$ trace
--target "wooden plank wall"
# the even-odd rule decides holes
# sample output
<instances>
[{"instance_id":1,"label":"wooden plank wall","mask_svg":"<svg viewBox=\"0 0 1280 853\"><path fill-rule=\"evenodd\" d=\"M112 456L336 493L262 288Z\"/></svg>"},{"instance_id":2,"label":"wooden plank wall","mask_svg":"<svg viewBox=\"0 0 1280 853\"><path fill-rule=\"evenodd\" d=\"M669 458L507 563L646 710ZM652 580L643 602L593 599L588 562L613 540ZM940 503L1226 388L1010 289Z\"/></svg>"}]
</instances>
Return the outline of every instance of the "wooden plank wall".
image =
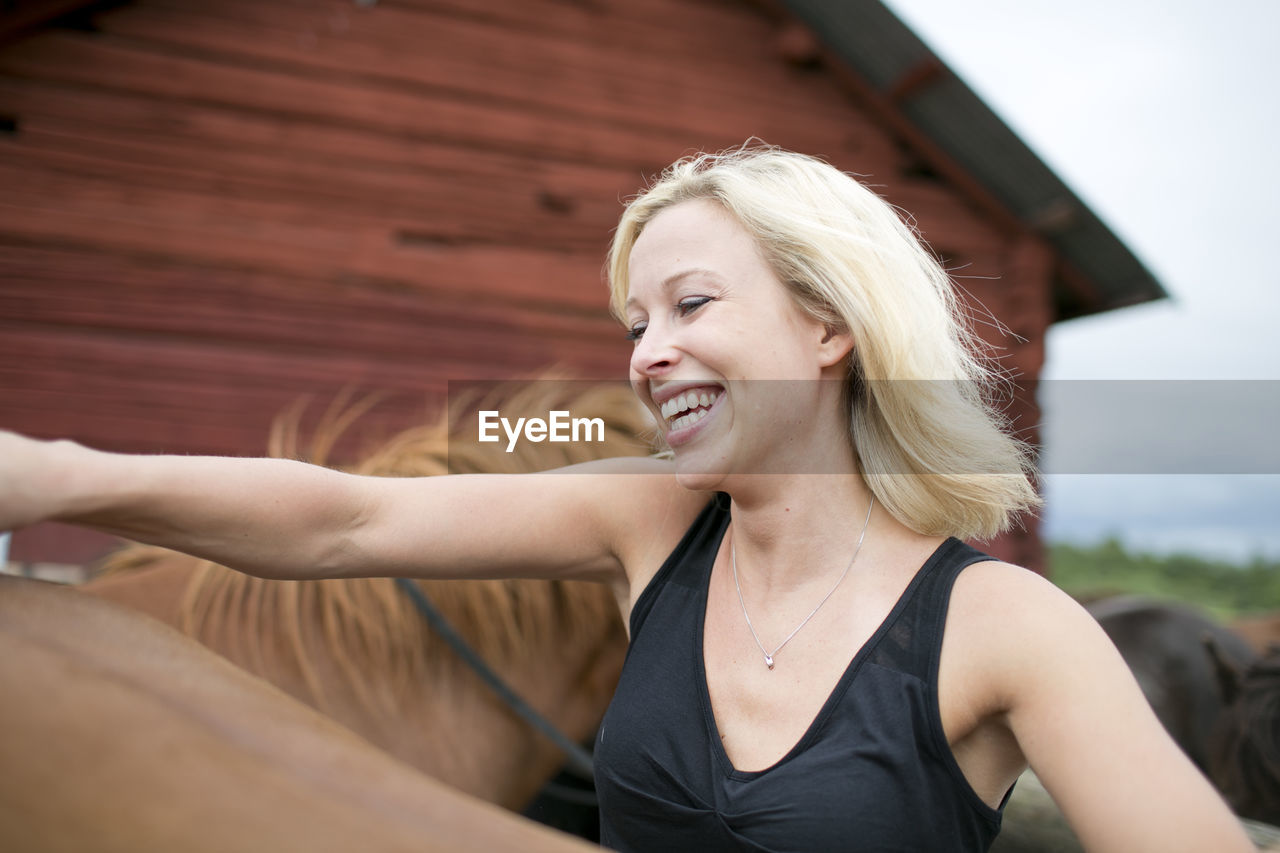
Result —
<instances>
[{"instance_id":1,"label":"wooden plank wall","mask_svg":"<svg viewBox=\"0 0 1280 853\"><path fill-rule=\"evenodd\" d=\"M323 403L347 388L388 393L356 435L367 440L420 420L451 379L528 377L553 364L593 379L624 376L628 346L606 312L600 265L620 203L661 167L689 151L730 147L752 137L822 156L869 179L914 218L978 303L1027 340L1009 349L1010 365L1034 377L1049 316L1048 282L1034 247L986 222L870 118L820 65L786 60L784 41L797 25L744 0L384 0L368 7L344 0L141 0L92 16L92 27L46 29L0 48L0 426L127 451L258 453L274 416L305 394Z\"/></svg>"}]
</instances>

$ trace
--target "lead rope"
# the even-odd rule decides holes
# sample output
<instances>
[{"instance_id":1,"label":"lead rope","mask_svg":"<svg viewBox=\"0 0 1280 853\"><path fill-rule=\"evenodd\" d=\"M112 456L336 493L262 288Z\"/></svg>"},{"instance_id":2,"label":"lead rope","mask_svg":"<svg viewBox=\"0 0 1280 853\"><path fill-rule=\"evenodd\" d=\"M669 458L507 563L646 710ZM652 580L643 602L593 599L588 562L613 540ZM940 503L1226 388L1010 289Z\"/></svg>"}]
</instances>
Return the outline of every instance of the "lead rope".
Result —
<instances>
[{"instance_id":1,"label":"lead rope","mask_svg":"<svg viewBox=\"0 0 1280 853\"><path fill-rule=\"evenodd\" d=\"M424 619L456 652L494 693L530 725L548 738L566 755L568 768L585 780L594 782L594 764L592 755L572 740L526 702L498 675L479 656L430 601L423 591L408 578L395 578L396 585L408 596ZM576 790L557 785L549 785L555 795L568 801L595 806L595 796L592 792Z\"/></svg>"}]
</instances>

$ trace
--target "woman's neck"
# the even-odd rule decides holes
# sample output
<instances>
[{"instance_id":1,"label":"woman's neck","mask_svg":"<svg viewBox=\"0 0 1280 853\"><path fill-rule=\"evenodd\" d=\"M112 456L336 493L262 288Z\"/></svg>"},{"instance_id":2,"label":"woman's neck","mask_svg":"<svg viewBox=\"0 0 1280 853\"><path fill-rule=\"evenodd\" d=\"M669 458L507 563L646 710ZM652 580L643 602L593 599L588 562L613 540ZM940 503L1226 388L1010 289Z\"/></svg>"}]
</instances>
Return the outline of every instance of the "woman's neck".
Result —
<instances>
[{"instance_id":1,"label":"woman's neck","mask_svg":"<svg viewBox=\"0 0 1280 853\"><path fill-rule=\"evenodd\" d=\"M786 588L828 578L834 566L842 565L854 551L870 511L866 535L868 541L901 526L880 507L871 508L872 494L857 472L837 474L761 475L741 479L730 492L732 503L732 544L737 556L739 570L754 577L760 586Z\"/></svg>"}]
</instances>

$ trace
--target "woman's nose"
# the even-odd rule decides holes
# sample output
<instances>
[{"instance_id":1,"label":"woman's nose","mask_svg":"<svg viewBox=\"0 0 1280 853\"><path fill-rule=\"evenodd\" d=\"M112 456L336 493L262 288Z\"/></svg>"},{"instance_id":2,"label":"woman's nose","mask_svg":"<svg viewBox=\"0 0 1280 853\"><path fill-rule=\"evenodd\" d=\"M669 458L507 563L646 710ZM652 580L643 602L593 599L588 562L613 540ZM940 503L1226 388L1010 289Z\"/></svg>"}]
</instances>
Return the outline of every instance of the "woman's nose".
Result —
<instances>
[{"instance_id":1,"label":"woman's nose","mask_svg":"<svg viewBox=\"0 0 1280 853\"><path fill-rule=\"evenodd\" d=\"M670 371L678 361L680 356L679 350L674 347L669 335L665 335L651 324L636 344L631 359L631 368L634 374L645 376L660 376Z\"/></svg>"}]
</instances>

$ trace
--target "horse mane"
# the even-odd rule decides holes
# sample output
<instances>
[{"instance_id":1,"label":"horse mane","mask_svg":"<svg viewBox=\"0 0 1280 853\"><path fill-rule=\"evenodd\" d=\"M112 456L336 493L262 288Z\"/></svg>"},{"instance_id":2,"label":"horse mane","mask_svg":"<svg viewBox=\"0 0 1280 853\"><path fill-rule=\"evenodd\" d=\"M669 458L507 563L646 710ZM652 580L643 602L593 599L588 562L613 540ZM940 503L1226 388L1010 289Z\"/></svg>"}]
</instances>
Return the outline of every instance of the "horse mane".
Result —
<instances>
[{"instance_id":1,"label":"horse mane","mask_svg":"<svg viewBox=\"0 0 1280 853\"><path fill-rule=\"evenodd\" d=\"M1213 747L1210 751L1210 776L1236 811L1243 816L1273 824L1280 823L1280 724L1280 648L1252 663L1240 676L1234 700L1224 712L1215 729Z\"/></svg>"},{"instance_id":2,"label":"horse mane","mask_svg":"<svg viewBox=\"0 0 1280 853\"><path fill-rule=\"evenodd\" d=\"M463 665L447 644L430 629L391 577L300 581L281 581L250 576L207 561L152 546L130 545L113 555L102 568L105 572L133 571L163 560L189 561L194 569L181 605L179 627L185 633L264 674L290 672L300 677L318 708L328 708L324 676L333 676L369 710L393 713L407 692L427 679L442 689L458 680L447 676ZM447 473L517 473L542 470L597 458L648 455L652 448L640 437L652 423L626 386L545 379L497 387L470 395L426 423L394 435L343 470L374 476L434 476ZM415 581L454 626L492 666L518 665L555 648L597 647L609 632L623 632L615 598L606 586L588 582L509 580ZM520 443L508 454L504 443L479 443L474 413L481 409L498 409L505 416L545 416L550 410L568 410L575 417L601 418L606 426L602 443ZM372 396L353 402L346 393L333 402L318 424L304 453L299 434L303 402L276 419L269 437L269 455L326 464L338 439L378 401Z\"/></svg>"}]
</instances>

